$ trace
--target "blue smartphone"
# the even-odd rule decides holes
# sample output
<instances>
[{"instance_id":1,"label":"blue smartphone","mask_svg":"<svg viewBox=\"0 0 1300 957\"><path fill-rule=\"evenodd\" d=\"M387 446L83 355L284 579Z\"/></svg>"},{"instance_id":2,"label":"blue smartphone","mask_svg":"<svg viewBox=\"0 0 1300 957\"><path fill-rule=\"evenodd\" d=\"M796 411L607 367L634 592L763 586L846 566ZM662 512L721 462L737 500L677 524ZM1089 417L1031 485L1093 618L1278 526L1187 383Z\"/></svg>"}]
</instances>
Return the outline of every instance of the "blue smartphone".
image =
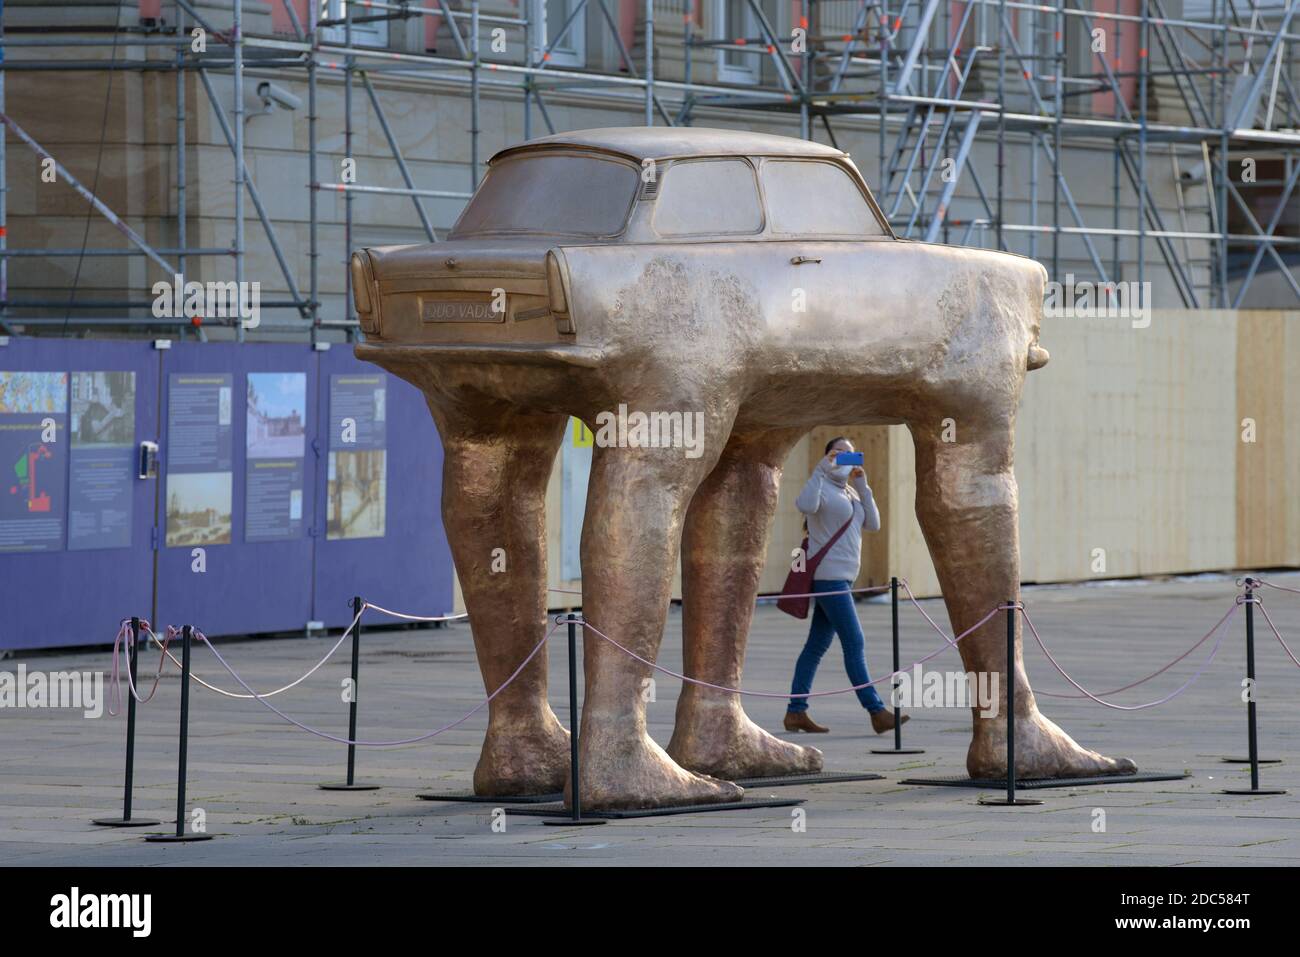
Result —
<instances>
[{"instance_id":1,"label":"blue smartphone","mask_svg":"<svg viewBox=\"0 0 1300 957\"><path fill-rule=\"evenodd\" d=\"M841 452L837 455L836 464L842 466L863 466L864 462L864 456L860 450L855 452Z\"/></svg>"}]
</instances>

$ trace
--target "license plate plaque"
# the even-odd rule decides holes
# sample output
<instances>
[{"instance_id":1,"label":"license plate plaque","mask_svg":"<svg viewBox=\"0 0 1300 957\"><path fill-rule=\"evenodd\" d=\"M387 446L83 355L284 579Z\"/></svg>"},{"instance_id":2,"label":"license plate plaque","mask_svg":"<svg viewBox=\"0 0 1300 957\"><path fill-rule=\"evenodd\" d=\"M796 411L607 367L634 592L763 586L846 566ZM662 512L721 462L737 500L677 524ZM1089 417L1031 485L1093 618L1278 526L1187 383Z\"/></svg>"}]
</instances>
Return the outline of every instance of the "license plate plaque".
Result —
<instances>
[{"instance_id":1,"label":"license plate plaque","mask_svg":"<svg viewBox=\"0 0 1300 957\"><path fill-rule=\"evenodd\" d=\"M489 298L474 300L462 298L450 299L421 299L421 322L433 323L504 323L508 309L495 309L493 300Z\"/></svg>"}]
</instances>

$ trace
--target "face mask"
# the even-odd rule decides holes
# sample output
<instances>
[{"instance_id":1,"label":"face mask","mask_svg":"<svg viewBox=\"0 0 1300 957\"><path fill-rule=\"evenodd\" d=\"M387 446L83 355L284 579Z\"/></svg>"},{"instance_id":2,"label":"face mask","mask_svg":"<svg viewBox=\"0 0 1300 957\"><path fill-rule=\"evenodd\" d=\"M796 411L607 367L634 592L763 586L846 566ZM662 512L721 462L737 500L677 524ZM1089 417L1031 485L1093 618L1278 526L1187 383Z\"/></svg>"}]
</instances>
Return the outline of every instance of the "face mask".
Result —
<instances>
[{"instance_id":1,"label":"face mask","mask_svg":"<svg viewBox=\"0 0 1300 957\"><path fill-rule=\"evenodd\" d=\"M852 466L835 466L830 469L830 474L832 478L839 482L847 482L852 470Z\"/></svg>"}]
</instances>

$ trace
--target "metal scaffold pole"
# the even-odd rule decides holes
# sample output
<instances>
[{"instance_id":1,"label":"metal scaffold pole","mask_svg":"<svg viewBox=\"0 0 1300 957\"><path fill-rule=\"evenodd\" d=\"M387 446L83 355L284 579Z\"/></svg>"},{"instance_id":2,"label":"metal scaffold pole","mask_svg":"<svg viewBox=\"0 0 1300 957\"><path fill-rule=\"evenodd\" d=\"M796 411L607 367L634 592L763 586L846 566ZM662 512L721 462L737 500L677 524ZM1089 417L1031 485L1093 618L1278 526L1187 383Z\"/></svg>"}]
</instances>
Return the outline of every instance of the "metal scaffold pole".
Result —
<instances>
[{"instance_id":1,"label":"metal scaffold pole","mask_svg":"<svg viewBox=\"0 0 1300 957\"><path fill-rule=\"evenodd\" d=\"M390 230L395 243L448 226L479 181L486 156L512 141L485 110L484 96L522 103L522 137L534 136L534 114L553 132L598 106L611 123L706 125L759 125L812 139L814 122L862 150L876 139L878 197L900 235L1041 254L1053 277L1119 279L1130 261L1138 281L1176 290L1185 308L1249 304L1251 283L1277 265L1287 288L1300 297L1291 259L1300 244L1284 222L1300 156L1300 79L1291 60L1300 0L1211 0L1204 13L1171 11L1159 0L1103 11L1065 0L974 0L954 5L935 0L804 0L791 8L763 0L697 7L698 0L613 7L607 0L570 1L548 30L544 0L527 0L509 14L470 0L459 10L446 1L321 0L205 6L174 0L166 17L142 31L124 20L107 36L65 19L18 33L0 24L0 113L16 147L57 163L59 188L74 188L130 242L82 249L18 247L4 161L0 163L0 330L187 328L189 323L143 314L147 289L114 299L13 293L14 258L143 256L183 277L214 274L208 261L231 256L240 293L264 276L263 244L273 251L281 294L260 297L275 326L312 338L357 332L347 269L340 278L344 308L322 314L322 260L332 276L359 236ZM175 204L165 212L115 209L95 192L94 177L70 174L60 146L23 133L30 98L16 96L19 82L43 73L93 77L123 71L138 74L153 103L175 95ZM305 85L306 209L296 214L262 201L254 175L270 150L265 114L245 108L246 84L272 79ZM429 189L440 172L410 144L405 117L390 101L427 96L432 116L447 98L468 98L468 188ZM207 155L203 110L213 110L234 164L233 197L197 192L195 159ZM1284 172L1259 185L1234 180L1233 157L1266 160ZM359 71L382 134L376 156L353 98ZM379 217L379 199L410 196L409 221ZM1166 151L1176 180L1177 209L1155 188ZM349 176L334 176L328 131L341 129ZM211 102L188 108L189 72L196 71ZM1084 181L1103 154L1110 159L1110 182ZM233 216L232 239L202 242L220 222ZM263 235L247 233L245 199L252 200ZM301 229L302 258L275 234ZM321 203L320 190L343 193L342 204ZM194 46L190 28L202 29L207 47ZM231 338L245 339L244 323L235 320ZM1105 52L1091 48L1100 32L1110 45ZM145 240L175 235L174 246ZM152 279L158 269L128 273Z\"/></svg>"}]
</instances>

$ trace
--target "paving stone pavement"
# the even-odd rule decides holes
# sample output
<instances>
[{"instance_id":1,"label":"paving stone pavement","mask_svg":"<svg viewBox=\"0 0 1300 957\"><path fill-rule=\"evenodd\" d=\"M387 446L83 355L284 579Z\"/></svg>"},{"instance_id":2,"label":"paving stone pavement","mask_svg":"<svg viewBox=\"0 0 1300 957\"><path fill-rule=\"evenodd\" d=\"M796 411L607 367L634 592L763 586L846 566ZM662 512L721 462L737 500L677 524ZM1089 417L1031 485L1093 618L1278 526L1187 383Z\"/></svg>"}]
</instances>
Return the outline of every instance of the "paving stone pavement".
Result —
<instances>
[{"instance_id":1,"label":"paving stone pavement","mask_svg":"<svg viewBox=\"0 0 1300 957\"><path fill-rule=\"evenodd\" d=\"M1263 767L1263 783L1291 790L1285 797L1224 797L1219 788L1248 784L1246 767L1219 760L1246 752L1246 714L1239 694L1244 668L1244 615L1237 614L1204 677L1171 703L1137 713L1107 710L1088 700L1039 697L1042 710L1087 747L1134 758L1142 769L1189 771L1182 781L1034 791L1042 806L1016 809L977 807L978 790L900 786L907 775L963 774L970 719L964 709L913 709L903 743L927 750L907 758L869 754L889 739L875 736L852 694L816 700L811 711L832 733L800 738L825 750L827 770L879 772L885 780L750 791L751 795L803 796L807 830L795 831L790 808L742 810L611 822L601 828L550 828L536 818L507 815L504 833L492 830L492 806L421 802L421 791L467 789L487 719L484 712L431 742L395 749L362 749L358 777L384 786L378 791L322 791L315 784L343 778L346 748L295 730L256 702L224 699L196 687L192 695L188 804L205 812L212 841L180 845L146 844L140 831L94 828L90 818L120 813L125 719L46 709L0 710L0 864L7 865L947 865L1300 865L1300 674L1261 620L1256 631L1261 754L1284 762ZM1200 576L1191 580L1026 588L1024 598L1048 646L1064 668L1089 689L1114 689L1173 660L1209 629L1238 593L1231 578ZM362 657L361 738L390 739L417 735L461 716L483 698L467 624L441 629L367 630ZM174 822L178 675L173 669L139 714L134 814ZM330 645L320 638L221 640L218 647L254 688L277 687L304 672ZM768 604L756 613L744 684L751 689L784 690L807 628ZM348 727L339 689L348 669L346 646L312 678L274 701L300 721L342 735ZM107 670L106 648L22 656L0 661L0 670ZM1114 699L1130 705L1164 696L1192 676L1213 647L1207 643L1172 670ZM887 674L889 606L873 602L860 604L872 674ZM670 737L679 682L660 675L649 711L650 732L662 745ZM906 603L901 613L904 663L933 651L942 641ZM1265 591L1266 606L1293 649L1300 653L1300 595ZM1072 692L1030 639L1027 667L1036 692ZM559 639L550 646L552 706L567 721L565 644ZM750 698L746 709L763 726L777 730L785 707L780 700ZM677 608L669 616L661 662L679 670L681 618ZM816 691L848 685L837 648L823 662ZM195 647L195 671L220 685L234 686L205 648ZM960 670L956 653L946 653L928 667ZM928 612L947 627L941 602L925 601ZM1268 579L1300 588L1300 575L1274 574ZM1093 831L1097 808L1105 811L1105 832Z\"/></svg>"}]
</instances>

